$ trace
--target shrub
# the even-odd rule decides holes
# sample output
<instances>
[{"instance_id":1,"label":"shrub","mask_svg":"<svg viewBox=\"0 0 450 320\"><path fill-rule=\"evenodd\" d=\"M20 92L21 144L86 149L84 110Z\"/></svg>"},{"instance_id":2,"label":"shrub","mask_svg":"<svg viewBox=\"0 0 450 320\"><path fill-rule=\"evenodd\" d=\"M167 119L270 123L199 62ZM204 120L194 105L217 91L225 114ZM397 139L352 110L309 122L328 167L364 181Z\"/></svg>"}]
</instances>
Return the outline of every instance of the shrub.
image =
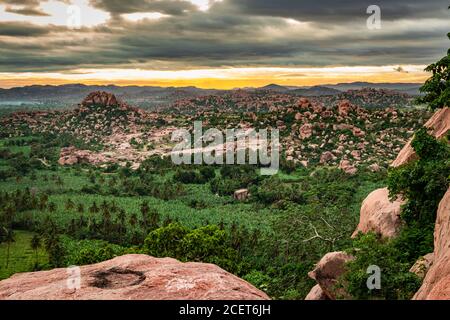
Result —
<instances>
[{"instance_id":1,"label":"shrub","mask_svg":"<svg viewBox=\"0 0 450 320\"><path fill-rule=\"evenodd\" d=\"M201 184L206 182L204 178L201 174L196 171L192 170L177 170L174 175L173 180L174 178L174 181L186 184Z\"/></svg>"},{"instance_id":2,"label":"shrub","mask_svg":"<svg viewBox=\"0 0 450 320\"><path fill-rule=\"evenodd\" d=\"M381 299L396 300L411 299L414 294L419 288L421 284L421 280L414 274L409 271L411 265L402 258L402 252L389 241L383 241L379 239L373 233L361 236L354 241L352 249L346 250L356 258L347 263L347 271L342 277L339 282L339 286L344 286L353 299ZM377 265L381 270L381 289L368 289L367 282L369 275L366 270L372 265Z\"/></svg>"},{"instance_id":3,"label":"shrub","mask_svg":"<svg viewBox=\"0 0 450 320\"><path fill-rule=\"evenodd\" d=\"M239 261L238 254L231 246L227 245L226 236L226 232L215 225L209 225L195 229L189 229L177 223L170 223L170 224L150 232L145 240L144 251L152 256L163 257L172 257L182 261L195 261L213 263L231 272L240 272L242 267Z\"/></svg>"}]
</instances>

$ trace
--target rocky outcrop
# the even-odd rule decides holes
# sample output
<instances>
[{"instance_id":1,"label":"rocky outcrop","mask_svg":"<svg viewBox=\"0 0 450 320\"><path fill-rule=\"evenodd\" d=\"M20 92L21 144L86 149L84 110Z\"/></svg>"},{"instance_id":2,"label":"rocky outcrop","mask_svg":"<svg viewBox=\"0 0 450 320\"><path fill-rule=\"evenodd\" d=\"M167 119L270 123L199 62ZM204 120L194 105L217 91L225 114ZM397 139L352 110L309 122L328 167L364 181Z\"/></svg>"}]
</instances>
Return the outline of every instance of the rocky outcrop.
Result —
<instances>
[{"instance_id":1,"label":"rocky outcrop","mask_svg":"<svg viewBox=\"0 0 450 320\"><path fill-rule=\"evenodd\" d=\"M314 286L305 298L305 300L329 300L329 299L325 293L323 291L320 286L318 284Z\"/></svg>"},{"instance_id":2,"label":"rocky outcrop","mask_svg":"<svg viewBox=\"0 0 450 320\"><path fill-rule=\"evenodd\" d=\"M87 150L80 150L72 146L66 148L62 148L60 152L60 157L58 161L59 165L71 165L84 163L88 163L96 165L98 164L105 163L107 159L103 155L94 153L94 152Z\"/></svg>"},{"instance_id":3,"label":"rocky outcrop","mask_svg":"<svg viewBox=\"0 0 450 320\"><path fill-rule=\"evenodd\" d=\"M84 107L88 107L93 105L104 106L115 106L119 105L119 101L117 99L113 94L102 91L94 91L96 92L92 92L82 101L81 106Z\"/></svg>"},{"instance_id":4,"label":"rocky outcrop","mask_svg":"<svg viewBox=\"0 0 450 320\"><path fill-rule=\"evenodd\" d=\"M352 107L349 100L344 100L340 102L338 106L338 113L340 116L344 116L344 117L348 116L349 113L352 109Z\"/></svg>"},{"instance_id":5,"label":"rocky outcrop","mask_svg":"<svg viewBox=\"0 0 450 320\"><path fill-rule=\"evenodd\" d=\"M337 288L336 285L340 276L344 274L345 270L345 264L353 259L353 257L344 252L330 252L325 255L317 264L314 270L308 273L309 277L315 280L318 284L325 295L330 299L334 300L338 297L343 298L347 297L347 294L341 288ZM310 298L314 295L317 296L318 292L317 287L314 293L310 292Z\"/></svg>"},{"instance_id":6,"label":"rocky outcrop","mask_svg":"<svg viewBox=\"0 0 450 320\"><path fill-rule=\"evenodd\" d=\"M432 265L426 274L422 285L418 292L415 295L413 299L420 300L446 300L450 299L450 188L449 188L440 203L438 209L435 229L434 234L434 260Z\"/></svg>"},{"instance_id":7,"label":"rocky outcrop","mask_svg":"<svg viewBox=\"0 0 450 320\"><path fill-rule=\"evenodd\" d=\"M339 165L339 169L343 170L346 173L350 175L353 175L357 173L358 169L349 162L351 161L346 160L342 160Z\"/></svg>"},{"instance_id":8,"label":"rocky outcrop","mask_svg":"<svg viewBox=\"0 0 450 320\"><path fill-rule=\"evenodd\" d=\"M430 253L418 259L415 264L411 267L409 271L415 274L420 278L423 279L426 275L428 271L431 267L433 263L434 259L434 253Z\"/></svg>"},{"instance_id":9,"label":"rocky outcrop","mask_svg":"<svg viewBox=\"0 0 450 320\"><path fill-rule=\"evenodd\" d=\"M329 151L323 152L320 158L320 164L325 164L329 162L329 161L336 160L336 156L331 152Z\"/></svg>"},{"instance_id":10,"label":"rocky outcrop","mask_svg":"<svg viewBox=\"0 0 450 320\"><path fill-rule=\"evenodd\" d=\"M248 199L249 195L249 190L247 189L239 189L234 192L234 199L239 201L243 201Z\"/></svg>"},{"instance_id":11,"label":"rocky outcrop","mask_svg":"<svg viewBox=\"0 0 450 320\"><path fill-rule=\"evenodd\" d=\"M426 122L424 126L429 129L428 132L432 135L438 139L442 138L449 132L450 128L450 107L444 107L438 111ZM407 163L413 160L417 157L411 145L412 138L403 148L399 153L397 157L391 165L393 167L397 167Z\"/></svg>"},{"instance_id":12,"label":"rocky outcrop","mask_svg":"<svg viewBox=\"0 0 450 320\"><path fill-rule=\"evenodd\" d=\"M18 274L0 282L0 299L27 300L170 300L269 300L268 296L248 283L212 264L196 263L183 263L171 258L156 258L145 255L138 255L132 254L119 257L101 263L79 267L79 272L70 272L66 269L57 269L46 271Z\"/></svg>"},{"instance_id":13,"label":"rocky outcrop","mask_svg":"<svg viewBox=\"0 0 450 320\"><path fill-rule=\"evenodd\" d=\"M387 238L391 238L396 236L400 230L401 224L400 211L401 213L401 206L404 202L399 199L391 202L389 198L389 192L387 188L382 188L376 190L369 194L363 202L360 211L360 221L352 237L356 237L359 232L366 233L373 232Z\"/></svg>"},{"instance_id":14,"label":"rocky outcrop","mask_svg":"<svg viewBox=\"0 0 450 320\"><path fill-rule=\"evenodd\" d=\"M303 125L302 126L300 129L300 138L302 139L306 139L312 136L313 130L313 128L311 124L307 123Z\"/></svg>"}]
</instances>

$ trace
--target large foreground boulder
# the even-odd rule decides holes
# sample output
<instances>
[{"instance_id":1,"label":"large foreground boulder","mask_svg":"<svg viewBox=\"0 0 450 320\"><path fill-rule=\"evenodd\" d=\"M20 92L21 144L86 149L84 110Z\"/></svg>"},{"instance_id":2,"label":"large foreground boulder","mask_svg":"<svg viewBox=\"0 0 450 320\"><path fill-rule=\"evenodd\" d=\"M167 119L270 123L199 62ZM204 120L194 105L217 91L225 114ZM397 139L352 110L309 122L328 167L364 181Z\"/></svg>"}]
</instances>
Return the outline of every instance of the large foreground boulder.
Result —
<instances>
[{"instance_id":1,"label":"large foreground boulder","mask_svg":"<svg viewBox=\"0 0 450 320\"><path fill-rule=\"evenodd\" d=\"M415 295L413 299L420 300L445 300L450 299L450 188L449 188L440 203L438 209L435 229L434 234L434 260L431 267L426 274L425 278L421 287Z\"/></svg>"},{"instance_id":2,"label":"large foreground boulder","mask_svg":"<svg viewBox=\"0 0 450 320\"><path fill-rule=\"evenodd\" d=\"M387 238L391 238L396 236L400 230L401 224L400 212L403 201L399 199L391 202L389 198L389 190L386 188L382 188L374 191L368 195L362 204L360 212L360 220L356 229L352 235L352 237L356 237L359 232L364 233L373 232Z\"/></svg>"},{"instance_id":3,"label":"large foreground boulder","mask_svg":"<svg viewBox=\"0 0 450 320\"><path fill-rule=\"evenodd\" d=\"M80 267L80 285L77 290L76 279L77 273L65 268L29 273L18 274L0 282L0 299L29 300L110 300L114 299L123 300L176 300L180 299L195 300L267 300L268 296L248 283L212 264L198 263L183 263L171 258L156 258L145 255L132 254L119 257L100 263Z\"/></svg>"},{"instance_id":4,"label":"large foreground boulder","mask_svg":"<svg viewBox=\"0 0 450 320\"><path fill-rule=\"evenodd\" d=\"M344 291L336 286L338 282L339 277L345 273L345 264L355 258L350 255L342 251L338 252L331 252L326 254L317 264L314 270L308 273L309 277L316 281L324 295L329 299L334 300L337 298L346 298L346 295ZM307 298L311 300L313 296L315 297L322 296L317 287L312 289Z\"/></svg>"},{"instance_id":5,"label":"large foreground boulder","mask_svg":"<svg viewBox=\"0 0 450 320\"><path fill-rule=\"evenodd\" d=\"M429 129L428 132L432 135L438 139L440 139L448 133L450 129L450 107L444 107L438 111L428 120L424 126ZM417 156L411 145L412 138L404 147L400 152L397 157L391 165L393 167L397 167L407 163L417 158Z\"/></svg>"}]
</instances>

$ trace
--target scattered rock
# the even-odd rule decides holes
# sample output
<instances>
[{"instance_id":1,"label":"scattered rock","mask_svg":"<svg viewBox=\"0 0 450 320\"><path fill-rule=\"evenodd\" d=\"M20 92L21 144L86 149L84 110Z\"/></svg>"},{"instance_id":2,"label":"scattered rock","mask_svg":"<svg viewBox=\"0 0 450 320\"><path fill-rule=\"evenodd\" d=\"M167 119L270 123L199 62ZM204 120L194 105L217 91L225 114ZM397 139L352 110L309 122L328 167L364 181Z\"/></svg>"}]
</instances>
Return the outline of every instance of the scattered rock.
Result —
<instances>
[{"instance_id":1,"label":"scattered rock","mask_svg":"<svg viewBox=\"0 0 450 320\"><path fill-rule=\"evenodd\" d=\"M60 157L58 161L59 165L71 165L84 163L88 163L96 165L98 164L105 163L107 160L103 155L94 153L88 150L80 150L72 146L66 148L62 148L60 152Z\"/></svg>"},{"instance_id":2,"label":"scattered rock","mask_svg":"<svg viewBox=\"0 0 450 320\"><path fill-rule=\"evenodd\" d=\"M345 271L345 264L350 261L354 259L353 257L344 252L332 252L326 254L317 264L314 270L308 273L309 277L315 280L318 284L324 293L329 299L334 300L338 297L345 297L348 295L340 288L335 287L337 283L338 279Z\"/></svg>"},{"instance_id":3,"label":"scattered rock","mask_svg":"<svg viewBox=\"0 0 450 320\"><path fill-rule=\"evenodd\" d=\"M376 163L371 164L369 167L368 167L370 171L375 172L379 172L381 170L380 166Z\"/></svg>"},{"instance_id":4,"label":"scattered rock","mask_svg":"<svg viewBox=\"0 0 450 320\"><path fill-rule=\"evenodd\" d=\"M320 163L323 164L327 163L328 162L336 159L336 158L332 152L328 151L327 151L323 153L320 158Z\"/></svg>"},{"instance_id":5,"label":"scattered rock","mask_svg":"<svg viewBox=\"0 0 450 320\"><path fill-rule=\"evenodd\" d=\"M313 128L311 124L310 123L306 123L300 127L300 138L302 139L306 139L312 136L313 130Z\"/></svg>"},{"instance_id":6,"label":"scattered rock","mask_svg":"<svg viewBox=\"0 0 450 320\"><path fill-rule=\"evenodd\" d=\"M351 161L346 160L342 160L339 165L339 169L343 170L344 172L348 174L353 175L357 173L358 169L349 162Z\"/></svg>"},{"instance_id":7,"label":"scattered rock","mask_svg":"<svg viewBox=\"0 0 450 320\"><path fill-rule=\"evenodd\" d=\"M239 201L243 201L248 199L249 195L249 190L247 189L239 189L234 192L234 199Z\"/></svg>"}]
</instances>

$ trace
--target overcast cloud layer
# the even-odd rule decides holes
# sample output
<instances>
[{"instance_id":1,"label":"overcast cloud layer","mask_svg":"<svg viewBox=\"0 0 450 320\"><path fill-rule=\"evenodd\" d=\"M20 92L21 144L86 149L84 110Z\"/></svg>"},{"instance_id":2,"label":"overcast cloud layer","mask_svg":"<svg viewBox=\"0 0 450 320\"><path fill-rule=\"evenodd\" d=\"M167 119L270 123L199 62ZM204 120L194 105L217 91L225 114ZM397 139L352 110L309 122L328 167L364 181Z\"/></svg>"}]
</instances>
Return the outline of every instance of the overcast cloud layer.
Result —
<instances>
[{"instance_id":1,"label":"overcast cloud layer","mask_svg":"<svg viewBox=\"0 0 450 320\"><path fill-rule=\"evenodd\" d=\"M44 25L37 20L50 14L43 9L47 1L31 0L0 0L0 43L0 72L69 72L74 69L85 68L138 68L164 70L235 66L345 66L366 65L370 66L393 65L425 65L444 55L449 45L446 35L450 30L449 0L418 1L410 0L384 0L380 1L352 0L335 1L331 0L300 1L276 0L234 0L212 1L208 9L197 7L198 1L175 0L171 1L105 0L88 0L91 7L109 14L105 22L78 30L70 29L64 25ZM366 10L370 4L378 4L382 11L382 29L369 31L366 26L367 15ZM127 14L146 13L150 12L162 14L160 19L144 19L133 21L127 18ZM14 13L18 17L15 22L7 14ZM60 0L67 4L73 0Z\"/></svg>"}]
</instances>

